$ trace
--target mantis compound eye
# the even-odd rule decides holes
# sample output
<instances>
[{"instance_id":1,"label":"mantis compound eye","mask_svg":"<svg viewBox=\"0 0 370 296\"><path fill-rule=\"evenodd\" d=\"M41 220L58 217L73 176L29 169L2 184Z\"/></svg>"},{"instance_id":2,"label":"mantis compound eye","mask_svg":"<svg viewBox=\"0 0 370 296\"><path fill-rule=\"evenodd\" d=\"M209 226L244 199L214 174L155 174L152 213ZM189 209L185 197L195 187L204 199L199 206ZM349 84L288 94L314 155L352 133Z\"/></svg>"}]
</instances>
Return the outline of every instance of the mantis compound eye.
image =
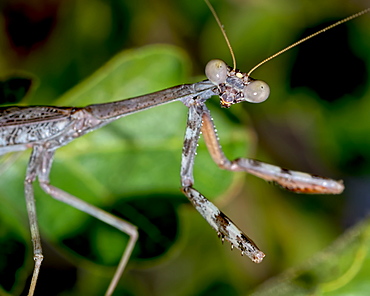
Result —
<instances>
[{"instance_id":1,"label":"mantis compound eye","mask_svg":"<svg viewBox=\"0 0 370 296\"><path fill-rule=\"evenodd\" d=\"M227 66L225 62L219 59L215 59L208 62L205 69L205 73L207 77L213 84L218 85L225 82L227 77Z\"/></svg>"},{"instance_id":2,"label":"mantis compound eye","mask_svg":"<svg viewBox=\"0 0 370 296\"><path fill-rule=\"evenodd\" d=\"M268 85L268 84L263 81L259 80L254 80L256 81L253 81L249 84L245 86L243 90L244 96L246 101L253 103L260 103L266 100L268 97L270 93L270 89Z\"/></svg>"}]
</instances>

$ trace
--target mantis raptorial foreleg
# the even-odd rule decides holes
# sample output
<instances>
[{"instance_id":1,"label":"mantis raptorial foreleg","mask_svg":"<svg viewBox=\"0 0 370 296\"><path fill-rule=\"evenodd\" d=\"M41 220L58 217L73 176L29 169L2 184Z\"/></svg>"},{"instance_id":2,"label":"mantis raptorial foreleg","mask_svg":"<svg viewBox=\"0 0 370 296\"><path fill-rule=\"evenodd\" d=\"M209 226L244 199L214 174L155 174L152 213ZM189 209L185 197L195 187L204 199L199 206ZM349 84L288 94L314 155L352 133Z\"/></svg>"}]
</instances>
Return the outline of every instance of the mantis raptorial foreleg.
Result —
<instances>
[{"instance_id":1,"label":"mantis raptorial foreleg","mask_svg":"<svg viewBox=\"0 0 370 296\"><path fill-rule=\"evenodd\" d=\"M202 133L209 152L214 161L220 168L232 171L244 171L263 179L267 181L273 182L287 190L299 193L324 194L340 194L344 189L342 182L306 173L290 170L256 160L247 158L239 158L231 161L226 158L219 143L217 134L209 110L207 109L203 111L202 118Z\"/></svg>"},{"instance_id":2,"label":"mantis raptorial foreleg","mask_svg":"<svg viewBox=\"0 0 370 296\"><path fill-rule=\"evenodd\" d=\"M192 187L194 182L193 177L193 170L194 158L196 154L196 149L202 124L202 117L204 112L209 110L204 105L193 105L189 107L187 126L186 130L182 156L181 176L182 184L182 190L197 210L216 231L218 235L222 240L226 240L230 242L232 246L238 248L241 252L249 257L253 262L260 263L263 259L265 254L259 250L255 243L246 235L221 211L198 191Z\"/></svg>"},{"instance_id":3,"label":"mantis raptorial foreleg","mask_svg":"<svg viewBox=\"0 0 370 296\"><path fill-rule=\"evenodd\" d=\"M201 130L209 151L213 159L220 168L232 171L245 171L268 181L272 181L291 191L302 193L327 193L334 194L341 193L344 188L343 183L329 179L300 172L292 171L251 159L241 158L231 161L226 158L220 146L214 125L209 111L205 105L198 105L195 103L189 107L187 126L186 130L182 156L181 176L182 184L182 191L206 220L216 231L222 240L226 240L239 249L242 254L246 254L252 261L260 263L265 255L258 248L254 242L250 239L223 213L212 203L193 187L194 182L193 175L193 168L199 136Z\"/></svg>"}]
</instances>

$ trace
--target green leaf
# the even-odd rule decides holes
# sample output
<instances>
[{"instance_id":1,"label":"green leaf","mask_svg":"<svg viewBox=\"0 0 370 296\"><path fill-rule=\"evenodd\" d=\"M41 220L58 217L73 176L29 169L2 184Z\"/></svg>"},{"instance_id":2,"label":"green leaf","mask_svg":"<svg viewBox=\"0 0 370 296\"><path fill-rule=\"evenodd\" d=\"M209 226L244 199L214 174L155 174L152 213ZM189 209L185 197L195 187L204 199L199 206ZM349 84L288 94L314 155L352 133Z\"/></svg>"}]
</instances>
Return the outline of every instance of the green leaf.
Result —
<instances>
[{"instance_id":1,"label":"green leaf","mask_svg":"<svg viewBox=\"0 0 370 296\"><path fill-rule=\"evenodd\" d=\"M268 281L253 293L254 296L261 295L267 296L272 295L321 295L325 296L334 295L352 295L354 296L367 295L370 288L368 277L370 270L370 220L367 219L349 230L326 250L317 254L311 259L304 264L298 267L290 269L272 280Z\"/></svg>"}]
</instances>

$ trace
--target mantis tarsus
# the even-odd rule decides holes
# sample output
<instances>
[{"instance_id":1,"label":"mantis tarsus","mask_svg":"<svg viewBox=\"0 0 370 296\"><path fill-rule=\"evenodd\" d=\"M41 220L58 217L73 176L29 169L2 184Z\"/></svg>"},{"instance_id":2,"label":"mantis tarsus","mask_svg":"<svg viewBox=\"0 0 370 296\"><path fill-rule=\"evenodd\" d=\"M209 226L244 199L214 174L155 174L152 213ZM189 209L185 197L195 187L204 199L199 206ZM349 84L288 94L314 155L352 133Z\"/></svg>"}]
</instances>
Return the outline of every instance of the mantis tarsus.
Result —
<instances>
[{"instance_id":1,"label":"mantis tarsus","mask_svg":"<svg viewBox=\"0 0 370 296\"><path fill-rule=\"evenodd\" d=\"M193 163L197 144L201 130L213 160L222 168L233 171L245 171L269 181L274 182L291 191L308 193L335 194L341 193L344 187L341 183L333 180L298 172L291 171L250 159L237 159L231 162L225 157L220 147L215 129L205 101L214 95L220 96L222 107L229 107L233 104L245 101L259 103L268 98L268 87L265 83L253 80L249 75L228 67L221 60L212 60L206 67L207 80L189 85L182 85L147 95L111 103L92 105L82 108L43 106L25 107L4 107L0 109L0 154L33 148L25 180L25 193L34 250L35 267L29 294L34 294L39 271L43 259L37 222L32 183L37 177L43 190L53 197L87 213L130 235L130 241L122 256L121 261L106 294L111 295L127 263L138 236L136 227L77 198L49 184L49 174L55 149L89 132L105 125L121 117L169 102L180 101L189 108L188 120L182 157L181 172L182 191L223 240L227 240L256 263L261 262L264 255L252 241L225 215L193 187Z\"/></svg>"}]
</instances>

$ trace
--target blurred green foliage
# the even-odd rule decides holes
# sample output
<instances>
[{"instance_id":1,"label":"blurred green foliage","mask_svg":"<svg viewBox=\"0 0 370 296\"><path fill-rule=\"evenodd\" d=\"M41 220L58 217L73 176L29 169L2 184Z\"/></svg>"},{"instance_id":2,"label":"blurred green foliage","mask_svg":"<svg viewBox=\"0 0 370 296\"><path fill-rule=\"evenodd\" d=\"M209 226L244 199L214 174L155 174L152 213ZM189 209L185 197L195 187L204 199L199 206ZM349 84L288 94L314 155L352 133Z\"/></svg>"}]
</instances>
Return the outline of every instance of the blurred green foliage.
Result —
<instances>
[{"instance_id":1,"label":"blurred green foliage","mask_svg":"<svg viewBox=\"0 0 370 296\"><path fill-rule=\"evenodd\" d=\"M112 213L123 216L141 229L139 243L115 295L249 295L255 290L258 295L365 295L368 290L368 224L365 220L323 253L317 253L329 245L348 228L366 216L369 206L370 137L368 116L370 109L369 83L370 47L369 16L365 15L308 42L265 64L251 75L270 83L271 98L261 105L246 104L234 106L229 110L221 110L216 99L208 103L215 121L223 149L230 158L246 156L290 168L345 180L346 190L342 196L298 196L281 190L253 177L221 171L212 162L201 140L195 164L195 187L219 205L259 246L267 255L263 263L256 265L221 243L213 231L180 193L179 169L187 109L177 102L127 117L81 138L57 151L51 175L53 184ZM132 97L184 83L204 80L203 69L208 60L219 57L230 63L230 55L217 25L203 1L101 1L17 1L1 1L0 74L5 96L24 105L48 104L52 105L81 106ZM45 256L36 293L40 295L103 295L126 242L124 235L69 207L53 200L35 186L38 212ZM226 30L237 58L237 67L246 71L265 58L301 38L307 28L319 29L364 8L366 2L269 0L259 1L215 1L213 3ZM0 295L27 295L27 280L33 269L32 253L23 193L23 183L29 152L0 157ZM285 273L259 286L263 282L289 269ZM13 84L20 84L19 91L13 91Z\"/></svg>"}]
</instances>

